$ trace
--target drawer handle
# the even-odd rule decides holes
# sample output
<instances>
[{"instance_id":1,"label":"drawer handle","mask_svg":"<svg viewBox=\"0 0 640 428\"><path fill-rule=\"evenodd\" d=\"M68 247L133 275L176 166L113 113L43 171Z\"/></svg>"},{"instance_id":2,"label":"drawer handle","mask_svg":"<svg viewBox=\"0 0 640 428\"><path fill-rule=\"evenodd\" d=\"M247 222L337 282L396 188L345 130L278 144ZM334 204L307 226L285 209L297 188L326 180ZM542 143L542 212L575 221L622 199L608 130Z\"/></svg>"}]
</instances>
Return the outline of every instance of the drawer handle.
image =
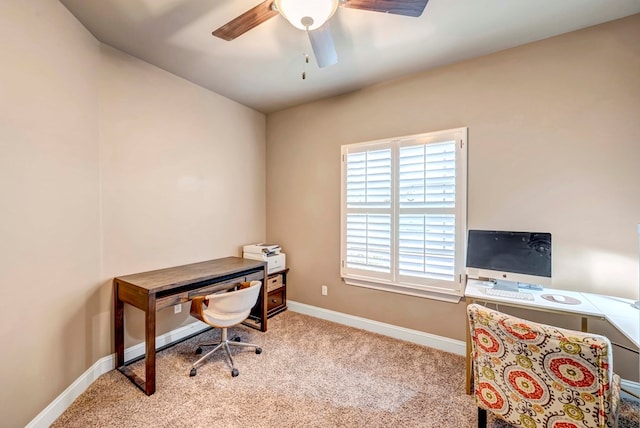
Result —
<instances>
[{"instance_id":1,"label":"drawer handle","mask_svg":"<svg viewBox=\"0 0 640 428\"><path fill-rule=\"evenodd\" d=\"M276 299L272 299L271 302L273 303L277 303L277 300Z\"/></svg>"}]
</instances>

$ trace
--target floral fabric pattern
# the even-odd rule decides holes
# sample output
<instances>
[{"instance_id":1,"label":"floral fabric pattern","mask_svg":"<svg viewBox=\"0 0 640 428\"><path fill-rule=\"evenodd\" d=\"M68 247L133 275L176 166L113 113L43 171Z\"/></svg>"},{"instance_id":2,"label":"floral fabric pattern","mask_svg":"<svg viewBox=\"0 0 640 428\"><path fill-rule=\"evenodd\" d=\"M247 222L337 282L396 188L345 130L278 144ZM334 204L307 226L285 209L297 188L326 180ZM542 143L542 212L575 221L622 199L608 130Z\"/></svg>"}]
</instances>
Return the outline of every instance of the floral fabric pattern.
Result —
<instances>
[{"instance_id":1,"label":"floral fabric pattern","mask_svg":"<svg viewBox=\"0 0 640 428\"><path fill-rule=\"evenodd\" d=\"M467 308L471 335L474 391L478 407L484 408L512 425L530 428L596 428L615 427L617 406L619 399L619 377L612 372L611 345L607 337L553 327L520 319L471 303Z\"/></svg>"}]
</instances>

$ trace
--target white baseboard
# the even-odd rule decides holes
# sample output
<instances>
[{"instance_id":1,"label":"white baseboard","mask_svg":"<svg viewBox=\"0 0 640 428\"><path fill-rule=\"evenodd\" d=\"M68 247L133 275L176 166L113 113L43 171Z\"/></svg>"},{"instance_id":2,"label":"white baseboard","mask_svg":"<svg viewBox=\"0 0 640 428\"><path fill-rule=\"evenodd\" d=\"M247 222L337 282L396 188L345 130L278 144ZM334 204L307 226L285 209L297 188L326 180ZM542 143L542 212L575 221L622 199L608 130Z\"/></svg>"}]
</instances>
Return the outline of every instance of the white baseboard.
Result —
<instances>
[{"instance_id":1,"label":"white baseboard","mask_svg":"<svg viewBox=\"0 0 640 428\"><path fill-rule=\"evenodd\" d=\"M197 320L187 325L166 333L156 338L156 349L160 348L167 345L180 340L190 335L198 333L210 328L206 323ZM141 356L145 353L145 343L143 342L125 349L124 361L128 361Z\"/></svg>"},{"instance_id":2,"label":"white baseboard","mask_svg":"<svg viewBox=\"0 0 640 428\"><path fill-rule=\"evenodd\" d=\"M115 359L114 354L102 358L95 363L68 387L52 402L29 423L25 426L28 428L44 428L48 427L70 406L72 402L94 382L98 377L114 368L114 363Z\"/></svg>"},{"instance_id":3,"label":"white baseboard","mask_svg":"<svg viewBox=\"0 0 640 428\"><path fill-rule=\"evenodd\" d=\"M637 399L640 398L640 383L624 379L621 379L621 387L623 391L629 394Z\"/></svg>"},{"instance_id":4,"label":"white baseboard","mask_svg":"<svg viewBox=\"0 0 640 428\"><path fill-rule=\"evenodd\" d=\"M466 346L465 342L410 329L355 316L321 308L288 300L287 305L288 309L292 311L365 330L422 345L463 356L466 355Z\"/></svg>"},{"instance_id":5,"label":"white baseboard","mask_svg":"<svg viewBox=\"0 0 640 428\"><path fill-rule=\"evenodd\" d=\"M74 400L88 388L99 376L112 370L115 368L115 354L111 354L100 359L87 370L29 423L25 428L47 428L72 404ZM159 348L210 328L208 325L200 321L195 322L171 331L156 338L156 347ZM142 343L125 349L125 362L144 355L145 351L145 344Z\"/></svg>"}]
</instances>

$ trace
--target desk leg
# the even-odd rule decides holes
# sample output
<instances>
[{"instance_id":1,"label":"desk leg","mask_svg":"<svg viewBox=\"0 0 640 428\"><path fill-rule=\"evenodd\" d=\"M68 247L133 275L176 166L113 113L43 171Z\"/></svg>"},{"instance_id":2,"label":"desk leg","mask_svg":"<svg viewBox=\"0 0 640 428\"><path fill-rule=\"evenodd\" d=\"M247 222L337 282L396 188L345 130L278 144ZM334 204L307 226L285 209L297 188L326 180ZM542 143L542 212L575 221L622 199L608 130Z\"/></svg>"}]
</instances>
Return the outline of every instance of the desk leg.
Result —
<instances>
[{"instance_id":1,"label":"desk leg","mask_svg":"<svg viewBox=\"0 0 640 428\"><path fill-rule=\"evenodd\" d=\"M465 363L466 369L466 387L465 385L466 394L471 395L473 391L472 390L472 358L471 354L472 350L470 329L467 325L466 332L466 359Z\"/></svg>"},{"instance_id":2,"label":"desk leg","mask_svg":"<svg viewBox=\"0 0 640 428\"><path fill-rule=\"evenodd\" d=\"M267 273L267 269L265 267L264 271L262 285L259 297L260 301L262 302L260 310L261 314L261 331L266 333L267 329L267 321L268 303L267 282L268 277Z\"/></svg>"},{"instance_id":3,"label":"desk leg","mask_svg":"<svg viewBox=\"0 0 640 428\"><path fill-rule=\"evenodd\" d=\"M156 335L156 299L155 294L149 294L148 301L145 317L145 344L146 348L145 367L145 385L144 390L147 395L152 395L155 391L156 381L155 383L156 349L156 345L155 341Z\"/></svg>"},{"instance_id":4,"label":"desk leg","mask_svg":"<svg viewBox=\"0 0 640 428\"><path fill-rule=\"evenodd\" d=\"M124 303L119 299L118 290L118 285L117 281L114 281L114 344L116 355L116 368L124 365Z\"/></svg>"}]
</instances>

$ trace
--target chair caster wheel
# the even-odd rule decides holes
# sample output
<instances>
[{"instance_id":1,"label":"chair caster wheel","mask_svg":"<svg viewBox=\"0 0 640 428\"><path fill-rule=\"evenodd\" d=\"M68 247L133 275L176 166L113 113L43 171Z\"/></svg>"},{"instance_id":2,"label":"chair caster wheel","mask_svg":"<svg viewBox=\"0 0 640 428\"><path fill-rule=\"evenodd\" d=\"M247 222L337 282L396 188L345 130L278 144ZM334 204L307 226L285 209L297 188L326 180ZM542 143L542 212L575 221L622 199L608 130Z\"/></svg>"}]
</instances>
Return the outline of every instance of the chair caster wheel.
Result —
<instances>
[{"instance_id":1,"label":"chair caster wheel","mask_svg":"<svg viewBox=\"0 0 640 428\"><path fill-rule=\"evenodd\" d=\"M198 347L195 352L196 355L198 355L202 354L203 351L201 347Z\"/></svg>"},{"instance_id":2,"label":"chair caster wheel","mask_svg":"<svg viewBox=\"0 0 640 428\"><path fill-rule=\"evenodd\" d=\"M237 336L232 339L232 340L236 342L241 342L241 337Z\"/></svg>"},{"instance_id":3,"label":"chair caster wheel","mask_svg":"<svg viewBox=\"0 0 640 428\"><path fill-rule=\"evenodd\" d=\"M261 354L262 352L262 348L259 348L259 347L255 349L255 353L257 354Z\"/></svg>"},{"instance_id":4,"label":"chair caster wheel","mask_svg":"<svg viewBox=\"0 0 640 428\"><path fill-rule=\"evenodd\" d=\"M192 368L190 371L189 376L192 377L196 376L197 372L195 368Z\"/></svg>"},{"instance_id":5,"label":"chair caster wheel","mask_svg":"<svg viewBox=\"0 0 640 428\"><path fill-rule=\"evenodd\" d=\"M239 374L239 372L235 367L232 371L232 377L237 377Z\"/></svg>"}]
</instances>

